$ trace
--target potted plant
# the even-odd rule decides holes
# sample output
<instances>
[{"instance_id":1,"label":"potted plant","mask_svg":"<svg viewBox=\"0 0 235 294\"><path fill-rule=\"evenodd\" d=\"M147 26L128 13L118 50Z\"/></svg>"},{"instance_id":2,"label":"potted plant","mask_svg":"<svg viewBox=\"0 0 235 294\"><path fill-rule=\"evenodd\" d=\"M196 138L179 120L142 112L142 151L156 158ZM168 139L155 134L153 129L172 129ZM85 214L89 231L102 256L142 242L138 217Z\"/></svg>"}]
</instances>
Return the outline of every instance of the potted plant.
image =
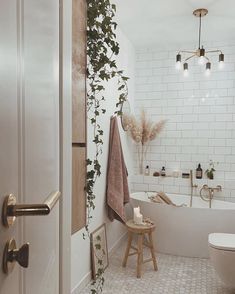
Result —
<instances>
[{"instance_id":1,"label":"potted plant","mask_svg":"<svg viewBox=\"0 0 235 294\"><path fill-rule=\"evenodd\" d=\"M215 165L213 161L211 159L209 163L209 167L205 172L205 173L207 176L207 178L213 180L214 178L214 172L216 171L215 169Z\"/></svg>"}]
</instances>

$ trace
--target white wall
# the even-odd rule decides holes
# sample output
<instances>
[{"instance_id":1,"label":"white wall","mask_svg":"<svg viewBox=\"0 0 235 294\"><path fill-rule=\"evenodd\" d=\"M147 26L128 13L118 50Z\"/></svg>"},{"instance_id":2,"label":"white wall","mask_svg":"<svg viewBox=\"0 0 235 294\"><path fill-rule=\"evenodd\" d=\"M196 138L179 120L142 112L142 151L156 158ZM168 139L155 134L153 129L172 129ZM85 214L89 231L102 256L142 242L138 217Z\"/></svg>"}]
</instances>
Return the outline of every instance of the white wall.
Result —
<instances>
[{"instance_id":1,"label":"white wall","mask_svg":"<svg viewBox=\"0 0 235 294\"><path fill-rule=\"evenodd\" d=\"M96 208L93 214L90 230L92 231L103 223L106 223L108 243L109 251L125 233L124 226L116 221L111 223L106 216L105 198L106 180L106 172L108 153L109 130L110 124L110 118L116 109L115 106L118 98L117 87L117 81L113 80L106 85L105 102L105 107L107 111L100 122L105 135L104 136L103 154L100 160L102 167L102 176L99 178L95 187L95 194L97 195L96 204ZM71 263L71 282L73 293L78 293L79 285L90 276L90 245L88 239L84 241L82 237L83 230L72 236ZM121 31L118 29L118 39L120 44L121 50L118 60L119 67L125 71L125 74L131 78L129 82L129 100L133 106L134 88L134 68L135 54L132 45ZM122 129L119 123L119 128L121 136L125 160L130 174L133 174L132 161L132 143L130 139ZM92 142L92 130L89 126L89 121L88 123L88 158L92 157L94 150Z\"/></svg>"},{"instance_id":2,"label":"white wall","mask_svg":"<svg viewBox=\"0 0 235 294\"><path fill-rule=\"evenodd\" d=\"M184 44L164 50L158 50L154 48L140 49L136 51L136 90L135 99L136 113L143 106L154 122L162 118L168 119L167 126L158 139L151 144L145 164L150 166L152 172L160 169L163 165L169 170L177 169L183 171L195 170L199 162L206 171L210 159L220 164L216 168L215 179L222 183L226 182L226 197L229 198L235 195L231 190L230 184L235 178L235 64L235 43L215 43L206 44L205 48L220 49L225 53L225 66L224 70L218 70L218 55L212 56L212 72L210 77L204 76L204 68L193 62L189 62L189 77L185 78L182 74L175 69L175 55L179 49L195 48L192 44ZM144 182L135 178L135 190L140 189L138 185ZM168 187L169 192L174 189L173 181ZM142 189L148 188L146 182Z\"/></svg>"}]
</instances>

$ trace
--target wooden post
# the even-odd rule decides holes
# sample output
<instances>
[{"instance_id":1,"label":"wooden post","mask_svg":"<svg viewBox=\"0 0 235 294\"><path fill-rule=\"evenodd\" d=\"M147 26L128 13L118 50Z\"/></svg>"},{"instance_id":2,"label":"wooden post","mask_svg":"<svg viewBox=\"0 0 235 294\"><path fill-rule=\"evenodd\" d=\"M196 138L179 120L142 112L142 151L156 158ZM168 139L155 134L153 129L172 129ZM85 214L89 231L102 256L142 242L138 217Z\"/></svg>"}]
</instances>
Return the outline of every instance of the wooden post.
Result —
<instances>
[{"instance_id":1,"label":"wooden post","mask_svg":"<svg viewBox=\"0 0 235 294\"><path fill-rule=\"evenodd\" d=\"M126 249L125 254L122 265L124 267L126 267L127 261L129 254L129 253L131 246L133 237L133 233L129 231L128 234L128 243Z\"/></svg>"},{"instance_id":2,"label":"wooden post","mask_svg":"<svg viewBox=\"0 0 235 294\"><path fill-rule=\"evenodd\" d=\"M141 233L142 234L138 234L138 252L137 267L137 278L141 278L141 272L143 260L143 234Z\"/></svg>"},{"instance_id":3,"label":"wooden post","mask_svg":"<svg viewBox=\"0 0 235 294\"><path fill-rule=\"evenodd\" d=\"M148 233L149 237L149 241L151 254L153 262L154 268L155 272L156 271L158 270L156 258L154 250L153 238L152 237L152 232L150 232Z\"/></svg>"}]
</instances>

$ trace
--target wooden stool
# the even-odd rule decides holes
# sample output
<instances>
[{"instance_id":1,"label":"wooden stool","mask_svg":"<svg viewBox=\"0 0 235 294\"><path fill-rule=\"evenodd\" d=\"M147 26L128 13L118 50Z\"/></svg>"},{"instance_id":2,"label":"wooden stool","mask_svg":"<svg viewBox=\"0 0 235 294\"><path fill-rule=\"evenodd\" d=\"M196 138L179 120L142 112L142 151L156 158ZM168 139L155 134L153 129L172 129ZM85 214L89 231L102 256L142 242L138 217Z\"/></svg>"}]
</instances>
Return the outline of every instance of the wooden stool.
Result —
<instances>
[{"instance_id":1,"label":"wooden stool","mask_svg":"<svg viewBox=\"0 0 235 294\"><path fill-rule=\"evenodd\" d=\"M138 255L137 262L137 278L141 278L141 274L142 264L152 261L153 262L154 270L156 271L158 270L157 265L156 257L155 255L153 242L152 233L155 229L155 225L138 225L134 224L133 220L130 220L126 222L126 226L128 230L128 241L122 265L124 267L126 267L128 256L134 255L136 254ZM152 257L146 260L143 260L143 246L149 247L151 254ZM137 244L137 248L133 246L132 245L133 235L137 233L138 239ZM148 242L144 242L144 238L145 234L148 235ZM130 253L130 249L134 249L134 252Z\"/></svg>"}]
</instances>

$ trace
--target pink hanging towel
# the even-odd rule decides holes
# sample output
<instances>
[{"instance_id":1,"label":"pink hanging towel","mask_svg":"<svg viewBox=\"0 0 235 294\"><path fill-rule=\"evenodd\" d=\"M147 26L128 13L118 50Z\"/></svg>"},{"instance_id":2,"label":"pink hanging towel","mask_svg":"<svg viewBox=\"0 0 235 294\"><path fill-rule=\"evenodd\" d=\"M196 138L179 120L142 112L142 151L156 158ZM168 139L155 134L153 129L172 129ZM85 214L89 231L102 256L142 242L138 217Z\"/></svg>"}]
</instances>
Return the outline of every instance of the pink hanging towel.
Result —
<instances>
[{"instance_id":1,"label":"pink hanging towel","mask_svg":"<svg viewBox=\"0 0 235 294\"><path fill-rule=\"evenodd\" d=\"M125 223L125 212L124 205L130 201L130 199L127 176L128 176L123 154L120 136L119 132L118 125L117 117L111 117L110 127L109 148L107 175L106 184L107 188L106 193L106 200L108 208L108 216L111 221L115 219Z\"/></svg>"}]
</instances>

